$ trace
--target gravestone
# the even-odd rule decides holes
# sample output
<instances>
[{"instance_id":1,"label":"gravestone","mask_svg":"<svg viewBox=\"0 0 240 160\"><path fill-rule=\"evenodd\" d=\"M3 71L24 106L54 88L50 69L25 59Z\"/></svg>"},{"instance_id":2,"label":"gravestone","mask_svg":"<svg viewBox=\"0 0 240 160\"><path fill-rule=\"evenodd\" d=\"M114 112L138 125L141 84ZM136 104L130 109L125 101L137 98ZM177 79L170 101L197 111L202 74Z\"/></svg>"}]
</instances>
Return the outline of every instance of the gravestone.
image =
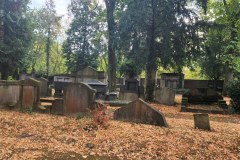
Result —
<instances>
[{"instance_id":1,"label":"gravestone","mask_svg":"<svg viewBox=\"0 0 240 160\"><path fill-rule=\"evenodd\" d=\"M59 98L56 98L52 103L52 105L51 114L62 115L64 115L64 110L63 99Z\"/></svg>"},{"instance_id":2,"label":"gravestone","mask_svg":"<svg viewBox=\"0 0 240 160\"><path fill-rule=\"evenodd\" d=\"M168 127L168 125L163 114L159 111L154 108L147 103L142 100L142 99L138 99L134 101L123 107L119 109L114 112L114 119L119 120L125 120L131 122L147 124L162 126L164 127Z\"/></svg>"},{"instance_id":3,"label":"gravestone","mask_svg":"<svg viewBox=\"0 0 240 160\"><path fill-rule=\"evenodd\" d=\"M22 109L33 109L37 107L40 103L40 82L35 79L32 78L28 79L27 79L20 82L22 92L20 93L21 101L21 105Z\"/></svg>"},{"instance_id":4,"label":"gravestone","mask_svg":"<svg viewBox=\"0 0 240 160\"><path fill-rule=\"evenodd\" d=\"M69 84L66 90L64 90L64 101L63 99L64 105L64 113L66 114L70 114L82 112L88 112L89 110L94 108L94 103L96 90L93 89L88 85L84 83L71 83L73 84Z\"/></svg>"},{"instance_id":5,"label":"gravestone","mask_svg":"<svg viewBox=\"0 0 240 160\"><path fill-rule=\"evenodd\" d=\"M165 88L160 88L156 89L155 94L155 99L158 103L163 104L170 105L174 105L175 101L175 91L169 88L163 87Z\"/></svg>"},{"instance_id":6,"label":"gravestone","mask_svg":"<svg viewBox=\"0 0 240 160\"><path fill-rule=\"evenodd\" d=\"M129 101L130 102L138 99L139 97L137 93L135 93L124 91L120 91L119 95L119 99L123 101Z\"/></svg>"},{"instance_id":7,"label":"gravestone","mask_svg":"<svg viewBox=\"0 0 240 160\"><path fill-rule=\"evenodd\" d=\"M8 103L17 103L19 102L20 86L16 84L17 85L13 84L9 84L7 85L3 84L6 82L2 81L0 83L0 107L3 106Z\"/></svg>"},{"instance_id":8,"label":"gravestone","mask_svg":"<svg viewBox=\"0 0 240 160\"><path fill-rule=\"evenodd\" d=\"M194 88L196 89L192 88L194 89L189 89L189 91L183 94L184 99L185 98L188 98L188 102L194 104L206 104L217 103L219 99L223 99L223 97L214 90L209 88Z\"/></svg>"},{"instance_id":9,"label":"gravestone","mask_svg":"<svg viewBox=\"0 0 240 160\"><path fill-rule=\"evenodd\" d=\"M109 92L111 93L107 93L106 96L105 100L108 101L113 101L117 100L117 93L115 92Z\"/></svg>"},{"instance_id":10,"label":"gravestone","mask_svg":"<svg viewBox=\"0 0 240 160\"><path fill-rule=\"evenodd\" d=\"M85 84L87 84L92 88L96 90L96 93L95 98L98 99L104 100L106 95L107 89L107 85L104 83L100 81L96 80L92 79L94 80L90 80Z\"/></svg>"},{"instance_id":11,"label":"gravestone","mask_svg":"<svg viewBox=\"0 0 240 160\"><path fill-rule=\"evenodd\" d=\"M126 79L125 81L125 85L121 86L120 89L119 95L119 99L123 101L130 101L130 102L135 100L139 98L143 98L144 96L144 88L143 86L139 86L139 81L137 79L133 78L131 79Z\"/></svg>"},{"instance_id":12,"label":"gravestone","mask_svg":"<svg viewBox=\"0 0 240 160\"><path fill-rule=\"evenodd\" d=\"M37 106L39 105L40 101L40 95L39 97L40 92L39 83L37 80L31 78L29 79L17 81L0 81L0 105L4 107L9 105L12 106L21 107L22 109L26 108L28 109L32 109Z\"/></svg>"},{"instance_id":13,"label":"gravestone","mask_svg":"<svg viewBox=\"0 0 240 160\"><path fill-rule=\"evenodd\" d=\"M37 79L40 83L40 96L43 97L47 97L48 95L49 88L48 87L48 82L50 82L46 79L41 77L42 78L36 78L36 81Z\"/></svg>"},{"instance_id":14,"label":"gravestone","mask_svg":"<svg viewBox=\"0 0 240 160\"><path fill-rule=\"evenodd\" d=\"M192 115L194 116L194 128L206 130L209 130L210 132L211 128L210 129L209 115L207 114L196 114Z\"/></svg>"}]
</instances>

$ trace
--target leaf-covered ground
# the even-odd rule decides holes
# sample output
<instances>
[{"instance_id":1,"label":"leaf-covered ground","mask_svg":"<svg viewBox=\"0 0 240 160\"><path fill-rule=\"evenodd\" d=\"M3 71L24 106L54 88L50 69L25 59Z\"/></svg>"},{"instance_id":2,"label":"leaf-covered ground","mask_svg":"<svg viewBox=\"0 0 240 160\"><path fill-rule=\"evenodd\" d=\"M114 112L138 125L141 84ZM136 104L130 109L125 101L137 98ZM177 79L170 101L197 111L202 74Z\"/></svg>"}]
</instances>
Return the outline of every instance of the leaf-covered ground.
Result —
<instances>
[{"instance_id":1,"label":"leaf-covered ground","mask_svg":"<svg viewBox=\"0 0 240 160\"><path fill-rule=\"evenodd\" d=\"M236 160L240 159L240 115L210 115L212 132L198 130L193 128L193 122L192 113L181 113L177 107L168 107L160 105L154 105L166 115L166 119L170 127L164 128L154 126L115 121L111 120L110 125L107 129L99 129L86 130L86 126L91 125L91 119L84 118L80 120L70 117L39 114L35 113L31 114L25 113L21 113L12 111L0 110L0 159L67 159L123 159L202 159L211 159Z\"/></svg>"}]
</instances>

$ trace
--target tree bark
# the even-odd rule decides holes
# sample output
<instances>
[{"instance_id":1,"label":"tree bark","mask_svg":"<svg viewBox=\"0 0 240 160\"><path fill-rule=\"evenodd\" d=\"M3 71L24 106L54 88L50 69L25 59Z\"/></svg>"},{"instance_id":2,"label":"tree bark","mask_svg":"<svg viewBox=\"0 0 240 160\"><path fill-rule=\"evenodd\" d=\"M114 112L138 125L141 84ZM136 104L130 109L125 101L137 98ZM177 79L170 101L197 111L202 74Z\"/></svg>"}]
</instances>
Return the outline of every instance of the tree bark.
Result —
<instances>
[{"instance_id":1,"label":"tree bark","mask_svg":"<svg viewBox=\"0 0 240 160\"><path fill-rule=\"evenodd\" d=\"M156 53L155 38L155 24L156 16L155 18L156 13L155 6L156 8L155 2L156 2L155 0L151 0L152 10L152 20L151 29L149 35L149 41L150 45L148 57L146 69L146 100L149 101L153 101L154 99L154 91L156 82L156 78L157 64L156 65L157 57Z\"/></svg>"},{"instance_id":2,"label":"tree bark","mask_svg":"<svg viewBox=\"0 0 240 160\"><path fill-rule=\"evenodd\" d=\"M9 67L6 65L1 65L1 80L7 80L9 75Z\"/></svg>"},{"instance_id":3,"label":"tree bark","mask_svg":"<svg viewBox=\"0 0 240 160\"><path fill-rule=\"evenodd\" d=\"M106 7L107 11L107 15L108 33L108 69L108 84L109 90L110 92L114 92L116 88L116 62L115 45L115 36L116 30L114 18L115 4L115 0L105 0Z\"/></svg>"},{"instance_id":4,"label":"tree bark","mask_svg":"<svg viewBox=\"0 0 240 160\"><path fill-rule=\"evenodd\" d=\"M47 77L49 77L50 65L49 66L50 53L51 43L50 45L51 41L50 43L51 30L49 26L48 31L48 33L46 47L46 71Z\"/></svg>"},{"instance_id":5,"label":"tree bark","mask_svg":"<svg viewBox=\"0 0 240 160\"><path fill-rule=\"evenodd\" d=\"M182 85L183 78L182 71L182 67L180 66L178 66L178 72L179 80L178 87L179 89L183 88L183 83Z\"/></svg>"},{"instance_id":6,"label":"tree bark","mask_svg":"<svg viewBox=\"0 0 240 160\"><path fill-rule=\"evenodd\" d=\"M224 84L223 87L223 95L226 95L227 94L226 87L226 86L229 82L233 80L233 75L234 77L233 70L228 67L226 67L225 70Z\"/></svg>"},{"instance_id":7,"label":"tree bark","mask_svg":"<svg viewBox=\"0 0 240 160\"><path fill-rule=\"evenodd\" d=\"M5 4L5 0L1 0L0 5L0 43L3 43L4 39L4 11L5 13L4 8Z\"/></svg>"}]
</instances>

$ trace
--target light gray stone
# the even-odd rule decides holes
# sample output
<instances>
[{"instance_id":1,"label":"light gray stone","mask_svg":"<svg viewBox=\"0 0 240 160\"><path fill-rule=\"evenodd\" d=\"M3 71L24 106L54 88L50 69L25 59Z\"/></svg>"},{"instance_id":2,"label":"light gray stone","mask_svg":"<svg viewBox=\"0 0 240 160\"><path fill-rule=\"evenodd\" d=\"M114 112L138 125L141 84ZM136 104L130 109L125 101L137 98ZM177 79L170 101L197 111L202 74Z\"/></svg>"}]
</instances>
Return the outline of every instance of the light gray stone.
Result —
<instances>
[{"instance_id":1,"label":"light gray stone","mask_svg":"<svg viewBox=\"0 0 240 160\"><path fill-rule=\"evenodd\" d=\"M160 89L156 89L155 94L155 100L159 103L169 105L174 105L175 101L175 91L169 88L158 88Z\"/></svg>"}]
</instances>

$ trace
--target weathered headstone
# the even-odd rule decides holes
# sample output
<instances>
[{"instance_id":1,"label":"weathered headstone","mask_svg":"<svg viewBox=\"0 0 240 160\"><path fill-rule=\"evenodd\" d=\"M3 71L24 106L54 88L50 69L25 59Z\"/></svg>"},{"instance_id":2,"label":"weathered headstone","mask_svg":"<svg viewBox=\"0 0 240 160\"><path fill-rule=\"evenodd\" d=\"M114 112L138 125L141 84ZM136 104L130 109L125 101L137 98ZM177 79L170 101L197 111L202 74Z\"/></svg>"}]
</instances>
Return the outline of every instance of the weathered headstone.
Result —
<instances>
[{"instance_id":1,"label":"weathered headstone","mask_svg":"<svg viewBox=\"0 0 240 160\"><path fill-rule=\"evenodd\" d=\"M88 112L89 109L93 109L94 106L95 94L97 92L88 85L84 83L75 83L68 85L68 86L66 90L64 90L64 112L65 114L69 114L81 112Z\"/></svg>"},{"instance_id":2,"label":"weathered headstone","mask_svg":"<svg viewBox=\"0 0 240 160\"><path fill-rule=\"evenodd\" d=\"M123 101L128 101L130 102L136 100L136 99L144 97L144 88L143 86L139 86L139 81L137 79L133 78L129 79L126 79L125 81L125 85L121 86L120 89L119 95L119 99Z\"/></svg>"},{"instance_id":3,"label":"weathered headstone","mask_svg":"<svg viewBox=\"0 0 240 160\"><path fill-rule=\"evenodd\" d=\"M40 83L40 96L43 97L44 97L48 96L48 89L49 91L48 84L48 80L44 78L40 77L42 78L36 78L36 81L37 79Z\"/></svg>"},{"instance_id":4,"label":"weathered headstone","mask_svg":"<svg viewBox=\"0 0 240 160\"><path fill-rule=\"evenodd\" d=\"M130 103L126 106L119 109L114 112L114 119L119 120L124 120L137 123L141 123L148 124L157 125L165 127L168 127L168 125L163 114L159 111L154 108L147 103L145 102L141 99L138 99Z\"/></svg>"},{"instance_id":5,"label":"weathered headstone","mask_svg":"<svg viewBox=\"0 0 240 160\"><path fill-rule=\"evenodd\" d=\"M52 103L52 105L51 114L64 115L64 110L63 99L59 98L56 98Z\"/></svg>"},{"instance_id":6,"label":"weathered headstone","mask_svg":"<svg viewBox=\"0 0 240 160\"><path fill-rule=\"evenodd\" d=\"M169 105L174 105L175 101L175 91L169 88L165 88L167 87L163 88L160 88L156 89L155 94L155 100L159 103Z\"/></svg>"},{"instance_id":7,"label":"weathered headstone","mask_svg":"<svg viewBox=\"0 0 240 160\"><path fill-rule=\"evenodd\" d=\"M35 79L31 78L30 79L22 80L20 84L22 89L21 90L20 96L21 98L21 105L22 109L33 109L39 105L40 103L40 82Z\"/></svg>"},{"instance_id":8,"label":"weathered headstone","mask_svg":"<svg viewBox=\"0 0 240 160\"><path fill-rule=\"evenodd\" d=\"M209 130L211 130L209 119L209 115L207 114L195 114L193 115L194 117L194 127L198 129Z\"/></svg>"},{"instance_id":9,"label":"weathered headstone","mask_svg":"<svg viewBox=\"0 0 240 160\"><path fill-rule=\"evenodd\" d=\"M20 86L16 84L17 85L13 84L14 85L10 84L5 85L3 80L2 82L1 80L0 85L0 105L4 106L5 104L10 103L17 103L19 102Z\"/></svg>"},{"instance_id":10,"label":"weathered headstone","mask_svg":"<svg viewBox=\"0 0 240 160\"><path fill-rule=\"evenodd\" d=\"M115 92L111 92L107 94L105 100L108 101L113 101L117 100L117 93Z\"/></svg>"},{"instance_id":11,"label":"weathered headstone","mask_svg":"<svg viewBox=\"0 0 240 160\"><path fill-rule=\"evenodd\" d=\"M0 81L0 105L3 106L13 106L13 104L17 107L28 108L32 109L37 106L40 102L40 95L39 97L40 92L39 83L37 80L33 79L29 79L18 81Z\"/></svg>"},{"instance_id":12,"label":"weathered headstone","mask_svg":"<svg viewBox=\"0 0 240 160\"><path fill-rule=\"evenodd\" d=\"M218 102L219 99L223 99L223 97L214 90L209 88L196 88L194 89L189 89L189 91L183 94L183 98L184 97L188 98L188 102L194 104L209 104L213 103Z\"/></svg>"},{"instance_id":13,"label":"weathered headstone","mask_svg":"<svg viewBox=\"0 0 240 160\"><path fill-rule=\"evenodd\" d=\"M125 91L121 91L119 94L119 99L123 101L129 101L130 102L138 99L139 97L137 93L134 93Z\"/></svg>"}]
</instances>

